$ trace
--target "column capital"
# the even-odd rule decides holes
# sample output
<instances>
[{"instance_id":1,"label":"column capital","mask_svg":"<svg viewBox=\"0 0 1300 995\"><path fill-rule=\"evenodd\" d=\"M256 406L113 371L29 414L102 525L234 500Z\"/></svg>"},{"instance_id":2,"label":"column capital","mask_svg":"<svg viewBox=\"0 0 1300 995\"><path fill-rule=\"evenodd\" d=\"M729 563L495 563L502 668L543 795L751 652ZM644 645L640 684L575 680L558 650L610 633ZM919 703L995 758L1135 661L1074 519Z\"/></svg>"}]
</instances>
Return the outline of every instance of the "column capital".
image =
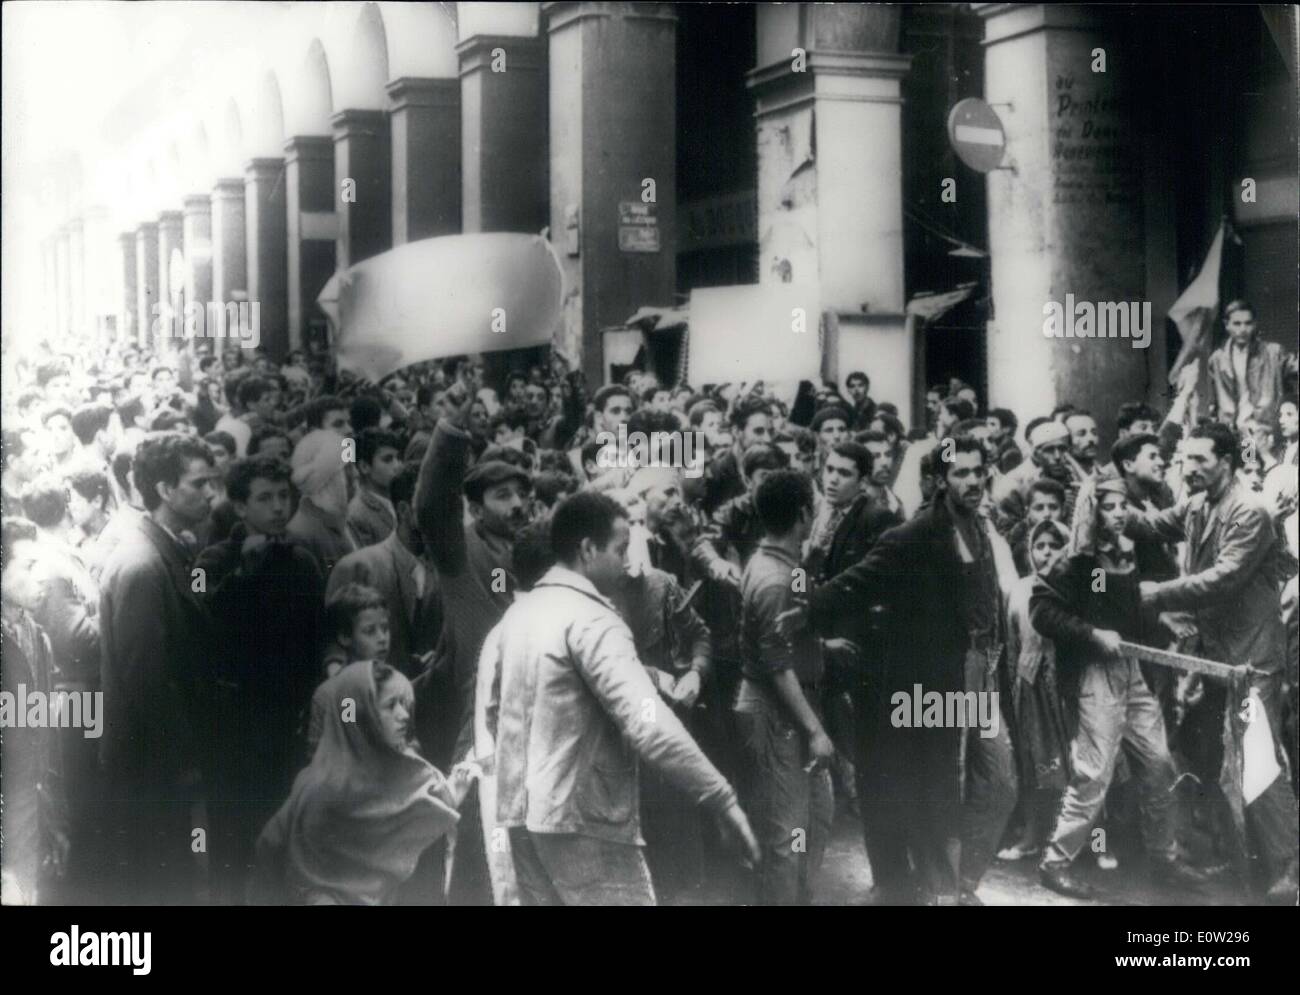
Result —
<instances>
[{"instance_id":1,"label":"column capital","mask_svg":"<svg viewBox=\"0 0 1300 995\"><path fill-rule=\"evenodd\" d=\"M1093 30L1102 25L1105 13L1083 5L1064 4L972 3L971 10L984 21L984 37L982 43L985 47L1028 34L1049 29L1066 30Z\"/></svg>"},{"instance_id":2,"label":"column capital","mask_svg":"<svg viewBox=\"0 0 1300 995\"><path fill-rule=\"evenodd\" d=\"M584 19L616 17L634 19L663 21L675 24L677 20L674 3L601 2L597 0L563 0L563 2L546 2L542 4L542 14L547 34L555 32Z\"/></svg>"},{"instance_id":3,"label":"column capital","mask_svg":"<svg viewBox=\"0 0 1300 995\"><path fill-rule=\"evenodd\" d=\"M300 161L333 161L333 137L326 135L297 135L287 139L284 144L284 161L286 165Z\"/></svg>"},{"instance_id":4,"label":"column capital","mask_svg":"<svg viewBox=\"0 0 1300 995\"><path fill-rule=\"evenodd\" d=\"M360 109L355 108L341 110L331 117L335 140L355 134L363 134L380 135L389 129L388 113L382 110Z\"/></svg>"},{"instance_id":5,"label":"column capital","mask_svg":"<svg viewBox=\"0 0 1300 995\"><path fill-rule=\"evenodd\" d=\"M217 179L214 185L211 196L214 199L229 200L236 199L242 202L244 195L244 182L243 178L228 177Z\"/></svg>"},{"instance_id":6,"label":"column capital","mask_svg":"<svg viewBox=\"0 0 1300 995\"><path fill-rule=\"evenodd\" d=\"M272 178L284 169L284 159L280 157L257 157L249 160L245 166L245 182Z\"/></svg>"},{"instance_id":7,"label":"column capital","mask_svg":"<svg viewBox=\"0 0 1300 995\"><path fill-rule=\"evenodd\" d=\"M134 245L137 237L137 231L127 231L119 233L118 240L123 246Z\"/></svg>"},{"instance_id":8,"label":"column capital","mask_svg":"<svg viewBox=\"0 0 1300 995\"><path fill-rule=\"evenodd\" d=\"M184 196L182 201L184 214L206 213L210 213L211 209L211 199L210 195L198 194L190 194Z\"/></svg>"},{"instance_id":9,"label":"column capital","mask_svg":"<svg viewBox=\"0 0 1300 995\"><path fill-rule=\"evenodd\" d=\"M754 94L757 103L755 115L760 116L814 100L839 100L902 104L901 81L909 71L912 59L910 54L876 51L855 52L812 50L806 53L806 69L796 72L789 57L749 71L746 78L747 86Z\"/></svg>"},{"instance_id":10,"label":"column capital","mask_svg":"<svg viewBox=\"0 0 1300 995\"><path fill-rule=\"evenodd\" d=\"M161 227L180 227L183 223L183 212L179 210L167 210L160 212L158 218L158 225Z\"/></svg>"},{"instance_id":11,"label":"column capital","mask_svg":"<svg viewBox=\"0 0 1300 995\"><path fill-rule=\"evenodd\" d=\"M455 48L460 62L459 76L464 76L485 69L490 70L494 50L500 48L506 52L508 66L524 69L540 69L544 64L546 52L546 40L536 36L517 36L486 34L477 34L458 43Z\"/></svg>"},{"instance_id":12,"label":"column capital","mask_svg":"<svg viewBox=\"0 0 1300 995\"><path fill-rule=\"evenodd\" d=\"M386 84L386 89L391 101L390 110L394 112L411 107L428 107L445 108L458 107L460 99L460 86L458 78L439 78L401 77Z\"/></svg>"},{"instance_id":13,"label":"column capital","mask_svg":"<svg viewBox=\"0 0 1300 995\"><path fill-rule=\"evenodd\" d=\"M158 228L158 223L155 221L144 221L137 224L136 233L137 238L144 237L151 235L156 235Z\"/></svg>"}]
</instances>

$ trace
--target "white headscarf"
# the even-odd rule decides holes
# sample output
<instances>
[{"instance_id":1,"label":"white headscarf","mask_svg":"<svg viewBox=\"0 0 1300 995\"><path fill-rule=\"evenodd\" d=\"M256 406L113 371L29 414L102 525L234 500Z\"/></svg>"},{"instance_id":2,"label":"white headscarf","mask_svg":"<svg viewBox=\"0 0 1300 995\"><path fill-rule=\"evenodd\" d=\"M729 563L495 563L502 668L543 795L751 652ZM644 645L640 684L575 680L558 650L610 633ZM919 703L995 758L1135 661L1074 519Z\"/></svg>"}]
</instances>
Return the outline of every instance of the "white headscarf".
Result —
<instances>
[{"instance_id":1,"label":"white headscarf","mask_svg":"<svg viewBox=\"0 0 1300 995\"><path fill-rule=\"evenodd\" d=\"M314 506L332 518L341 521L346 519L348 501L346 477L342 454L343 441L337 433L323 429L317 429L304 436L294 449L291 461L293 483Z\"/></svg>"}]
</instances>

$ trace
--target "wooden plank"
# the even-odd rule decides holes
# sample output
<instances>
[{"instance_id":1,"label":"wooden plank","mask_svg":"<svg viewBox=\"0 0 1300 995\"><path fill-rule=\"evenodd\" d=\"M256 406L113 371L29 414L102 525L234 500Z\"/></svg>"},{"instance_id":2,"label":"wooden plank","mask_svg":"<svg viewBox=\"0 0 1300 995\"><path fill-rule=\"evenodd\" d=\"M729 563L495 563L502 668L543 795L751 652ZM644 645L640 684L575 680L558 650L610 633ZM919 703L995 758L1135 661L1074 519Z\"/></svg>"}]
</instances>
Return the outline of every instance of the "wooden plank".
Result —
<instances>
[{"instance_id":1,"label":"wooden plank","mask_svg":"<svg viewBox=\"0 0 1300 995\"><path fill-rule=\"evenodd\" d=\"M1122 640L1120 645L1125 653L1153 663L1228 681L1248 675L1252 668L1226 664L1172 651L1158 649Z\"/></svg>"}]
</instances>

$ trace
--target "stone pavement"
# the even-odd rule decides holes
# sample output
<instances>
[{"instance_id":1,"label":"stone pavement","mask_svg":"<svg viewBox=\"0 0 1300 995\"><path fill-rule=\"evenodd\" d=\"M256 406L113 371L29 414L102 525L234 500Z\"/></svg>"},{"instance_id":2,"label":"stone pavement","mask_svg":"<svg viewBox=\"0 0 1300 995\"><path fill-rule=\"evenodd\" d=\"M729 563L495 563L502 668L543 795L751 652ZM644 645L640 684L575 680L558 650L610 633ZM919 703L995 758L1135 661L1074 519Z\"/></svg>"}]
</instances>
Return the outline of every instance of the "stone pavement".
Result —
<instances>
[{"instance_id":1,"label":"stone pavement","mask_svg":"<svg viewBox=\"0 0 1300 995\"><path fill-rule=\"evenodd\" d=\"M1013 863L994 862L977 893L987 906L1066 906L1111 905L1148 906L1185 905L1241 905L1244 899L1225 880L1212 883L1203 894L1154 887L1148 880L1141 857L1122 852L1118 869L1106 872L1095 868L1087 854L1080 856L1082 876L1105 896L1101 902L1087 902L1062 896L1039 885L1035 858ZM870 872L863 847L859 822L854 814L841 811L837 815L816 891L815 905L858 906L872 904ZM724 905L747 904L745 874L716 870L709 881L693 894L660 896L664 905Z\"/></svg>"}]
</instances>

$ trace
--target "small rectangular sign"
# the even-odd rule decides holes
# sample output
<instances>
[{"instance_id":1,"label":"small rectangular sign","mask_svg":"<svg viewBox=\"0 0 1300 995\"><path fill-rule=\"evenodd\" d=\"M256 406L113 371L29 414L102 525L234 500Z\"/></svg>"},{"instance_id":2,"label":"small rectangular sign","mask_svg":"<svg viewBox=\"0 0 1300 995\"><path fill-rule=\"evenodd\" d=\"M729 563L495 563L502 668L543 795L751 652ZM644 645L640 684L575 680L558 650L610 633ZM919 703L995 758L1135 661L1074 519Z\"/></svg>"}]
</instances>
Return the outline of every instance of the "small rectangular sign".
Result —
<instances>
[{"instance_id":1,"label":"small rectangular sign","mask_svg":"<svg viewBox=\"0 0 1300 995\"><path fill-rule=\"evenodd\" d=\"M621 251L630 252L656 253L660 251L660 231L657 225L652 227L640 226L621 226L619 228L619 247Z\"/></svg>"},{"instance_id":2,"label":"small rectangular sign","mask_svg":"<svg viewBox=\"0 0 1300 995\"><path fill-rule=\"evenodd\" d=\"M627 202L619 202L619 224L628 226L632 225L653 226L657 224L655 204L635 201Z\"/></svg>"}]
</instances>

